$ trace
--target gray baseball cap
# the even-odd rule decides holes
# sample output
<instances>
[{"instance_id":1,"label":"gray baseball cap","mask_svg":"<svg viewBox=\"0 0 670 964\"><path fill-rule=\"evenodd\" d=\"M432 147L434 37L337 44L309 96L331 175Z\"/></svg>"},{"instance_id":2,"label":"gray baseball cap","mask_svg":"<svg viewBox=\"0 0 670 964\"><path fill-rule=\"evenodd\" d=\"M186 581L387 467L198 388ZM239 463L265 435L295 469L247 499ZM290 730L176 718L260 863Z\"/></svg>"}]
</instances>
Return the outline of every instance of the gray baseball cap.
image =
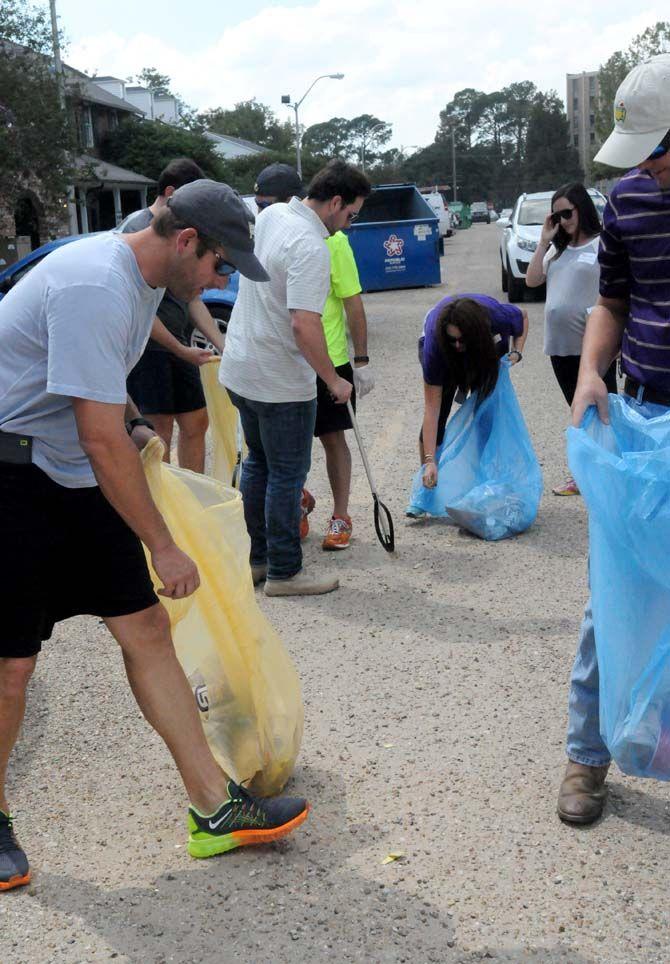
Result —
<instances>
[{"instance_id":1,"label":"gray baseball cap","mask_svg":"<svg viewBox=\"0 0 670 964\"><path fill-rule=\"evenodd\" d=\"M227 259L244 275L253 281L268 282L270 277L254 254L254 237L255 219L237 192L226 184L207 179L200 179L184 185L177 189L167 201L168 207L181 222L196 229L198 233L219 243L225 248Z\"/></svg>"}]
</instances>

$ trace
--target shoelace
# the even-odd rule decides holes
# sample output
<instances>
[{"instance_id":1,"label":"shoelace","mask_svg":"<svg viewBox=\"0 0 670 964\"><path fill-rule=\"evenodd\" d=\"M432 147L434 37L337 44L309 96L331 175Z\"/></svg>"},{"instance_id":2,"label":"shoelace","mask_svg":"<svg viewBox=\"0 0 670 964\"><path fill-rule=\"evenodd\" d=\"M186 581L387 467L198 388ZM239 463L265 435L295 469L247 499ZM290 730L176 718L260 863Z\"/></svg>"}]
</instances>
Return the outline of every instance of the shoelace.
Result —
<instances>
[{"instance_id":1,"label":"shoelace","mask_svg":"<svg viewBox=\"0 0 670 964\"><path fill-rule=\"evenodd\" d=\"M257 819L257 817L262 816L260 809L256 800L242 784L236 784L239 796L232 797L230 802L234 804L244 805L246 804L252 819Z\"/></svg>"},{"instance_id":2,"label":"shoelace","mask_svg":"<svg viewBox=\"0 0 670 964\"><path fill-rule=\"evenodd\" d=\"M13 832L13 825L11 817L0 822L0 853L5 853L16 849L19 846Z\"/></svg>"},{"instance_id":3,"label":"shoelace","mask_svg":"<svg viewBox=\"0 0 670 964\"><path fill-rule=\"evenodd\" d=\"M338 518L333 518L330 522L329 530L335 534L339 534L343 532L347 532L349 530L349 526L345 519Z\"/></svg>"}]
</instances>

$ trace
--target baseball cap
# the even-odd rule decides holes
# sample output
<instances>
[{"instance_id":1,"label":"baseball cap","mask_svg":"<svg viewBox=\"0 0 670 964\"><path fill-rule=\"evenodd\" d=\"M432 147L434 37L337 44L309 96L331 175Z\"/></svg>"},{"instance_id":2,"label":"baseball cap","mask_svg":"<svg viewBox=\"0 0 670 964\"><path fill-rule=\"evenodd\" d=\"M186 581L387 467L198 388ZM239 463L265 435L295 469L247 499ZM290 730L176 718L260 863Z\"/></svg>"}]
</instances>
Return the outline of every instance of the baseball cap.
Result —
<instances>
[{"instance_id":1,"label":"baseball cap","mask_svg":"<svg viewBox=\"0 0 670 964\"><path fill-rule=\"evenodd\" d=\"M303 185L296 169L285 163L273 163L265 168L259 173L254 188L255 194L271 197L288 197L296 195L303 196Z\"/></svg>"},{"instance_id":2,"label":"baseball cap","mask_svg":"<svg viewBox=\"0 0 670 964\"><path fill-rule=\"evenodd\" d=\"M595 157L595 161L621 168L631 168L645 160L664 137L670 128L670 54L660 54L632 69L618 88L614 103L614 129Z\"/></svg>"},{"instance_id":3,"label":"baseball cap","mask_svg":"<svg viewBox=\"0 0 670 964\"><path fill-rule=\"evenodd\" d=\"M200 179L184 185L177 189L167 201L168 207L181 222L196 229L198 233L214 240L225 247L226 257L242 274L254 281L265 282L269 280L269 276L254 254L254 233L255 219L237 192L226 184L207 179Z\"/></svg>"}]
</instances>

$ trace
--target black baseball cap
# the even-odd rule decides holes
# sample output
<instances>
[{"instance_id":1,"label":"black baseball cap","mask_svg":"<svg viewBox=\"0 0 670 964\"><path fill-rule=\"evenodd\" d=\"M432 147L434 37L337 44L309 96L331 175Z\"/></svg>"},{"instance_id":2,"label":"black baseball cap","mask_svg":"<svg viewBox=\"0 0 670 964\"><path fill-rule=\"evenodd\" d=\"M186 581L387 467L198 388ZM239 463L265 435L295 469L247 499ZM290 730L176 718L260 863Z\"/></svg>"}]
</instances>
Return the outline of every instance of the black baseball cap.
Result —
<instances>
[{"instance_id":1,"label":"black baseball cap","mask_svg":"<svg viewBox=\"0 0 670 964\"><path fill-rule=\"evenodd\" d=\"M167 201L168 207L181 222L196 229L199 233L225 246L226 257L241 273L253 281L264 282L269 281L269 276L254 254L254 236L255 218L237 192L226 184L207 179L200 179L179 187Z\"/></svg>"},{"instance_id":2,"label":"black baseball cap","mask_svg":"<svg viewBox=\"0 0 670 964\"><path fill-rule=\"evenodd\" d=\"M262 170L258 176L254 188L255 194L270 197L287 197L298 196L302 197L304 192L302 182L295 168L287 164L281 163L273 163Z\"/></svg>"}]
</instances>

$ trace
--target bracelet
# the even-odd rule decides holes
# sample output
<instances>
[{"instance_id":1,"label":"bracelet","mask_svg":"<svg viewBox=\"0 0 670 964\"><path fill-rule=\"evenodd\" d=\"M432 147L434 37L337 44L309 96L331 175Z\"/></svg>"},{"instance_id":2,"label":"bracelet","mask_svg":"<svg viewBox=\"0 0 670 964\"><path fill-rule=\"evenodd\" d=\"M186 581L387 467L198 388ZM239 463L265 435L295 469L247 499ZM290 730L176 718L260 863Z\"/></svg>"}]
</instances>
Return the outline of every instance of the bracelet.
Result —
<instances>
[{"instance_id":1,"label":"bracelet","mask_svg":"<svg viewBox=\"0 0 670 964\"><path fill-rule=\"evenodd\" d=\"M518 358L520 362L523 358L523 357L522 353L517 349L513 349L509 354L515 354L519 357Z\"/></svg>"},{"instance_id":2,"label":"bracelet","mask_svg":"<svg viewBox=\"0 0 670 964\"><path fill-rule=\"evenodd\" d=\"M433 462L434 464L434 455L430 454L424 454L424 462L428 463L429 462Z\"/></svg>"},{"instance_id":3,"label":"bracelet","mask_svg":"<svg viewBox=\"0 0 670 964\"><path fill-rule=\"evenodd\" d=\"M143 426L147 427L153 431L155 431L155 427L150 421L142 417L137 417L126 422L126 430L129 436L132 434L133 430L137 427Z\"/></svg>"},{"instance_id":4,"label":"bracelet","mask_svg":"<svg viewBox=\"0 0 670 964\"><path fill-rule=\"evenodd\" d=\"M354 356L354 363L363 363L368 364L369 362L369 356L367 355L362 355L358 356Z\"/></svg>"}]
</instances>

